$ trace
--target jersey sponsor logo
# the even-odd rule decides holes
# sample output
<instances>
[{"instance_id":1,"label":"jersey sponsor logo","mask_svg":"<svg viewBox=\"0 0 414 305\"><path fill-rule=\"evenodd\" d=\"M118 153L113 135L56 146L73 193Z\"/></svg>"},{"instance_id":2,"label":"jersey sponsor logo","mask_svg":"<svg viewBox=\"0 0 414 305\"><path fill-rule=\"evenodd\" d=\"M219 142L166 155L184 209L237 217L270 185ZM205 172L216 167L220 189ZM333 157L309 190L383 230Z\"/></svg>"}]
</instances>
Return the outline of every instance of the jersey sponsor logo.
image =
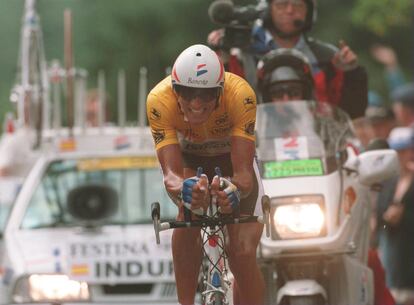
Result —
<instances>
[{"instance_id":1,"label":"jersey sponsor logo","mask_svg":"<svg viewBox=\"0 0 414 305\"><path fill-rule=\"evenodd\" d=\"M253 97L250 96L246 98L243 102L243 104L246 110L246 112L250 111L254 109L255 109L255 101Z\"/></svg>"},{"instance_id":2,"label":"jersey sponsor logo","mask_svg":"<svg viewBox=\"0 0 414 305\"><path fill-rule=\"evenodd\" d=\"M185 151L196 152L210 152L214 151L215 152L219 152L228 151L231 146L230 142L231 141L227 139L223 141L218 141L208 142L197 144L199 143L184 142L183 144L183 148Z\"/></svg>"},{"instance_id":3,"label":"jersey sponsor logo","mask_svg":"<svg viewBox=\"0 0 414 305\"><path fill-rule=\"evenodd\" d=\"M166 135L165 132L165 130L161 129L156 129L152 131L152 134L155 144L158 144L164 140Z\"/></svg>"},{"instance_id":4,"label":"jersey sponsor logo","mask_svg":"<svg viewBox=\"0 0 414 305\"><path fill-rule=\"evenodd\" d=\"M245 106L250 105L254 105L255 103L253 97L247 97L243 102Z\"/></svg>"},{"instance_id":5,"label":"jersey sponsor logo","mask_svg":"<svg viewBox=\"0 0 414 305\"><path fill-rule=\"evenodd\" d=\"M229 114L225 113L224 114L219 116L215 121L216 125L222 126L223 125L228 121L228 115Z\"/></svg>"},{"instance_id":6,"label":"jersey sponsor logo","mask_svg":"<svg viewBox=\"0 0 414 305\"><path fill-rule=\"evenodd\" d=\"M150 118L151 120L155 120L156 121L161 119L161 114L157 109L153 108L151 108L150 111Z\"/></svg>"},{"instance_id":7,"label":"jersey sponsor logo","mask_svg":"<svg viewBox=\"0 0 414 305\"><path fill-rule=\"evenodd\" d=\"M227 126L225 127L221 127L213 128L211 132L212 134L217 136L219 135L228 134L231 130L232 127L231 126Z\"/></svg>"},{"instance_id":8,"label":"jersey sponsor logo","mask_svg":"<svg viewBox=\"0 0 414 305\"><path fill-rule=\"evenodd\" d=\"M251 121L246 124L245 123L245 127L244 130L246 134L250 135L254 135L255 123L255 121Z\"/></svg>"},{"instance_id":9,"label":"jersey sponsor logo","mask_svg":"<svg viewBox=\"0 0 414 305\"><path fill-rule=\"evenodd\" d=\"M179 129L178 132L179 135L184 135L182 136L186 139L200 139L202 138L201 135L195 132L191 129L185 129L183 130Z\"/></svg>"},{"instance_id":10,"label":"jersey sponsor logo","mask_svg":"<svg viewBox=\"0 0 414 305\"><path fill-rule=\"evenodd\" d=\"M196 75L198 77L208 72L209 71L205 68L206 66L206 64L199 64L198 66L197 64Z\"/></svg>"}]
</instances>

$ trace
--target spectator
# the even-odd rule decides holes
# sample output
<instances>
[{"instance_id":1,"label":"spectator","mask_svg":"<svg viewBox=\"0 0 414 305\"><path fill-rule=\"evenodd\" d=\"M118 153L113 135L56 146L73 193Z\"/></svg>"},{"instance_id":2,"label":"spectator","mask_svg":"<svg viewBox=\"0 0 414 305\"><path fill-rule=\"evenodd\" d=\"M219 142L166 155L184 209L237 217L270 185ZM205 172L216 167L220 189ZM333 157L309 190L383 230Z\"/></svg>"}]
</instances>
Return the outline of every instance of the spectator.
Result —
<instances>
[{"instance_id":1,"label":"spectator","mask_svg":"<svg viewBox=\"0 0 414 305\"><path fill-rule=\"evenodd\" d=\"M402 72L399 65L397 56L395 52L391 47L379 44L376 44L371 47L371 53L374 58L379 62L384 65L384 70L385 78L387 82L389 92L391 92L400 86L407 82L406 81Z\"/></svg>"},{"instance_id":2,"label":"spectator","mask_svg":"<svg viewBox=\"0 0 414 305\"><path fill-rule=\"evenodd\" d=\"M393 103L393 110L395 114L396 118L398 124L402 126L409 126L414 127L414 83L409 83L402 86L400 86L392 92L391 96Z\"/></svg>"},{"instance_id":3,"label":"spectator","mask_svg":"<svg viewBox=\"0 0 414 305\"><path fill-rule=\"evenodd\" d=\"M379 195L378 201L379 247L385 269L387 276L387 282L395 299L397 304L402 305L414 304L414 266L413 262L414 252L414 244L411 239L414 234L414 172L412 166L414 158L414 133L412 128L406 127L399 127L392 130L389 137L389 143L390 147L397 150L400 163L400 173L399 177L390 180Z\"/></svg>"},{"instance_id":4,"label":"spectator","mask_svg":"<svg viewBox=\"0 0 414 305\"><path fill-rule=\"evenodd\" d=\"M370 142L375 138L375 132L372 125L367 117L362 117L358 118L353 121L354 131L356 136L360 143L356 143L356 144L361 151L365 150Z\"/></svg>"},{"instance_id":5,"label":"spectator","mask_svg":"<svg viewBox=\"0 0 414 305\"><path fill-rule=\"evenodd\" d=\"M99 91L95 89L91 89L88 93L86 99L85 110L86 114L85 121L87 127L95 127L99 126L100 114L100 98ZM103 104L101 108L103 118L101 122L105 125L109 120L110 115L109 100L109 95L105 94Z\"/></svg>"},{"instance_id":6,"label":"spectator","mask_svg":"<svg viewBox=\"0 0 414 305\"><path fill-rule=\"evenodd\" d=\"M387 107L381 97L376 92L370 91L368 97L368 106L365 112L365 117L371 128L372 129L373 137L386 140L388 137L391 131L396 125L395 116L391 108Z\"/></svg>"}]
</instances>

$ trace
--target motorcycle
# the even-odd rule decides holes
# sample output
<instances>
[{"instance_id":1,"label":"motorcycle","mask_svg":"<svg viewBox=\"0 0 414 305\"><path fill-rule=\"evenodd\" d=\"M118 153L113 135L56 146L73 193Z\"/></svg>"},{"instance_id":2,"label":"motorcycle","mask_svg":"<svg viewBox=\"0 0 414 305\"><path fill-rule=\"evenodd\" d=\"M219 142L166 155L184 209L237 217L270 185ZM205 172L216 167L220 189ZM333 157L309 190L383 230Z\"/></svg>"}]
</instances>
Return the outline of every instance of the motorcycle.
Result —
<instances>
[{"instance_id":1,"label":"motorcycle","mask_svg":"<svg viewBox=\"0 0 414 305\"><path fill-rule=\"evenodd\" d=\"M367 265L370 230L369 223L373 188L378 187L381 181L398 174L399 167L396 152L390 149L371 150L360 153L358 151L351 121L346 113L330 105L313 101L291 101L287 102L260 104L257 111L257 157L265 194L270 197L269 229L270 239L263 235L258 251L258 259L261 264L267 286L266 304L289 305L323 305L332 304L339 305L374 304L373 273Z\"/></svg>"}]
</instances>

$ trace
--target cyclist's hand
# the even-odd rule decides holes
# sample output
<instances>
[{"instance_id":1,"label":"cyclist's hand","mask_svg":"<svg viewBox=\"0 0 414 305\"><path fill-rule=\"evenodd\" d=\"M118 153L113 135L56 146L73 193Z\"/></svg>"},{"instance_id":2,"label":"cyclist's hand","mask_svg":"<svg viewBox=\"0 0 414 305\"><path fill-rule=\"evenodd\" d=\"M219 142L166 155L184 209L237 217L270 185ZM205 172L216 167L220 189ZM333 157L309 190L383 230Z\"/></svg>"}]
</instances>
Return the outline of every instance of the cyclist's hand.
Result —
<instances>
[{"instance_id":1,"label":"cyclist's hand","mask_svg":"<svg viewBox=\"0 0 414 305\"><path fill-rule=\"evenodd\" d=\"M237 187L227 179L223 178L219 178L218 176L215 176L211 184L211 195L217 195L217 204L220 208L220 212L224 214L232 213L234 208L238 206L240 202L240 193ZM225 190L220 190L220 179L222 182Z\"/></svg>"},{"instance_id":2,"label":"cyclist's hand","mask_svg":"<svg viewBox=\"0 0 414 305\"><path fill-rule=\"evenodd\" d=\"M207 176L203 174L199 177L193 177L185 179L183 183L182 193L182 197L185 207L191 210L196 214L202 214L207 208L209 203L208 180Z\"/></svg>"}]
</instances>

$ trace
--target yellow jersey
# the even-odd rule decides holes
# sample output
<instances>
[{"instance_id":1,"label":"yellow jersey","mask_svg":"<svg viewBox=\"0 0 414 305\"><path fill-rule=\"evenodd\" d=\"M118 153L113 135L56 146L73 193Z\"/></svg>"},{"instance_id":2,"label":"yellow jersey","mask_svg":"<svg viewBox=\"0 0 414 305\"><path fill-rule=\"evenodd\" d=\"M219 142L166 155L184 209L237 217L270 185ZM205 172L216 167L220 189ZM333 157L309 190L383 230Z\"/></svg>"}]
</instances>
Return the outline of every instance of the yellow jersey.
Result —
<instances>
[{"instance_id":1,"label":"yellow jersey","mask_svg":"<svg viewBox=\"0 0 414 305\"><path fill-rule=\"evenodd\" d=\"M184 115L179 106L176 95L172 88L170 75L152 89L147 98L147 115L155 144L157 150L167 145L174 144L179 144L183 152L189 153L202 156L214 156L230 152L230 140L231 136L236 136L245 138L252 141L255 140L254 132L255 128L256 108L256 96L253 90L243 78L226 71L223 93L220 98L218 106L212 113L205 123L197 125L192 125L184 119Z\"/></svg>"}]
</instances>

